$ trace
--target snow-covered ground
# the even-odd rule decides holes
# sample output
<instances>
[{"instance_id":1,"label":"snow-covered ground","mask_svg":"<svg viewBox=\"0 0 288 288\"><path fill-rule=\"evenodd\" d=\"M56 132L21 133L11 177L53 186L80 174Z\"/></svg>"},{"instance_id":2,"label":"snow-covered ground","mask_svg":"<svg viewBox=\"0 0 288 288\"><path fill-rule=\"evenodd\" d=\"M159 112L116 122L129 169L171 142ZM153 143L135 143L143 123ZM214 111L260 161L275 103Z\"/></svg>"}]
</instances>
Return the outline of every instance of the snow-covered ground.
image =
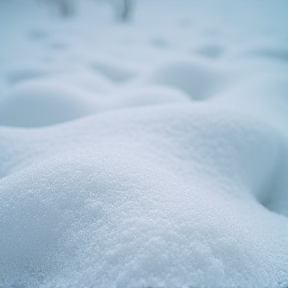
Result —
<instances>
[{"instance_id":1,"label":"snow-covered ground","mask_svg":"<svg viewBox=\"0 0 288 288\"><path fill-rule=\"evenodd\" d=\"M32 0L0 0L0 287L83 288L183 288L194 287L288 288L288 16L288 1L282 0L138 0L133 20L122 24L113 20L113 12L107 3L90 0L78 0L78 14L69 20L53 16L47 7Z\"/></svg>"}]
</instances>

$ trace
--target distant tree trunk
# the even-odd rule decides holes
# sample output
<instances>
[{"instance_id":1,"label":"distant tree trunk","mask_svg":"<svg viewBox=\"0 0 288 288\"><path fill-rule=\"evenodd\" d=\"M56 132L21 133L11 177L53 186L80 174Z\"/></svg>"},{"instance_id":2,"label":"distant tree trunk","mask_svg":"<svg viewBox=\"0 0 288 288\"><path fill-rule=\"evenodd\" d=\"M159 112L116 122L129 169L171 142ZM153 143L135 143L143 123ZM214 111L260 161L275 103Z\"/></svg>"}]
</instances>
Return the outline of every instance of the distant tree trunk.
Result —
<instances>
[{"instance_id":1,"label":"distant tree trunk","mask_svg":"<svg viewBox=\"0 0 288 288\"><path fill-rule=\"evenodd\" d=\"M56 2L58 2L59 9L60 15L62 15L64 17L69 17L74 15L75 13L74 1L72 0L56 0Z\"/></svg>"},{"instance_id":2,"label":"distant tree trunk","mask_svg":"<svg viewBox=\"0 0 288 288\"><path fill-rule=\"evenodd\" d=\"M70 17L74 15L76 11L75 10L75 4L74 0L43 0L41 1L51 6L53 13L55 13L61 16L62 17L66 18Z\"/></svg>"},{"instance_id":3,"label":"distant tree trunk","mask_svg":"<svg viewBox=\"0 0 288 288\"><path fill-rule=\"evenodd\" d=\"M135 0L111 0L111 2L114 7L115 11L116 19L122 22L125 22L131 19L134 8L135 2Z\"/></svg>"}]
</instances>

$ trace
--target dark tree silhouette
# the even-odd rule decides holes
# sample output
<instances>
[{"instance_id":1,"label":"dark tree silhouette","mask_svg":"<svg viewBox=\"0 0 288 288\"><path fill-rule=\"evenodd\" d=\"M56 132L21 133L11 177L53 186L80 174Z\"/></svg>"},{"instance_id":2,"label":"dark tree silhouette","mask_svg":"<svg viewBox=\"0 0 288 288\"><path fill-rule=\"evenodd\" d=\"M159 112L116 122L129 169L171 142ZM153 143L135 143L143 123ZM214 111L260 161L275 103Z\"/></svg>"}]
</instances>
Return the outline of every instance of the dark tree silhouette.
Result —
<instances>
[{"instance_id":1,"label":"dark tree silhouette","mask_svg":"<svg viewBox=\"0 0 288 288\"><path fill-rule=\"evenodd\" d=\"M111 0L111 2L114 7L115 11L116 19L122 22L125 22L131 19L135 4L135 1L133 0Z\"/></svg>"},{"instance_id":2,"label":"dark tree silhouette","mask_svg":"<svg viewBox=\"0 0 288 288\"><path fill-rule=\"evenodd\" d=\"M38 0L39 2L43 2L48 5L52 7L53 12L61 16L62 17L66 18L70 17L74 15L76 11L75 10L75 1L73 0Z\"/></svg>"}]
</instances>

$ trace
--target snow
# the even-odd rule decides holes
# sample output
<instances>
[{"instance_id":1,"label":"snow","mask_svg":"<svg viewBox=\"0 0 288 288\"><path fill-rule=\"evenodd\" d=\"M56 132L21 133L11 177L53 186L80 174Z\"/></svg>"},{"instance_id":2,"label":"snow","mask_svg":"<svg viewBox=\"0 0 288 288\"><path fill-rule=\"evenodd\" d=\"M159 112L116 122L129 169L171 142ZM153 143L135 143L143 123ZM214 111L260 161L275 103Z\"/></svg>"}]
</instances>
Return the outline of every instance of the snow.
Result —
<instances>
[{"instance_id":1,"label":"snow","mask_svg":"<svg viewBox=\"0 0 288 288\"><path fill-rule=\"evenodd\" d=\"M79 13L73 18L64 19L51 15L48 9L29 0L2 0L0 4L0 33L2 41L0 55L0 287L62 288L79 287L116 288L259 287L284 288L288 286L288 177L288 118L287 13L288 3L284 1L172 0L138 0L132 21L123 24L113 21L113 12L107 4L85 0L78 2Z\"/></svg>"}]
</instances>

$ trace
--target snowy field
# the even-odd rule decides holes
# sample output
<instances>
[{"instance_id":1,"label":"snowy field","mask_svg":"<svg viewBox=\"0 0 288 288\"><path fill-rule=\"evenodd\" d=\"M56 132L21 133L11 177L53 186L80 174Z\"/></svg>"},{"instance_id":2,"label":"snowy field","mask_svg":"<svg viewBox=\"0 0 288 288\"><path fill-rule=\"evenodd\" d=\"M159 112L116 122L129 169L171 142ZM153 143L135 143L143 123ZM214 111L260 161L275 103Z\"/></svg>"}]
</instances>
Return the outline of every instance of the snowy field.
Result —
<instances>
[{"instance_id":1,"label":"snowy field","mask_svg":"<svg viewBox=\"0 0 288 288\"><path fill-rule=\"evenodd\" d=\"M54 15L49 6L36 0L0 0L0 288L7 288L217 288L288 288L288 0L138 0L132 19L126 23L117 22L108 3L90 0L78 0L76 16L66 19Z\"/></svg>"}]
</instances>

